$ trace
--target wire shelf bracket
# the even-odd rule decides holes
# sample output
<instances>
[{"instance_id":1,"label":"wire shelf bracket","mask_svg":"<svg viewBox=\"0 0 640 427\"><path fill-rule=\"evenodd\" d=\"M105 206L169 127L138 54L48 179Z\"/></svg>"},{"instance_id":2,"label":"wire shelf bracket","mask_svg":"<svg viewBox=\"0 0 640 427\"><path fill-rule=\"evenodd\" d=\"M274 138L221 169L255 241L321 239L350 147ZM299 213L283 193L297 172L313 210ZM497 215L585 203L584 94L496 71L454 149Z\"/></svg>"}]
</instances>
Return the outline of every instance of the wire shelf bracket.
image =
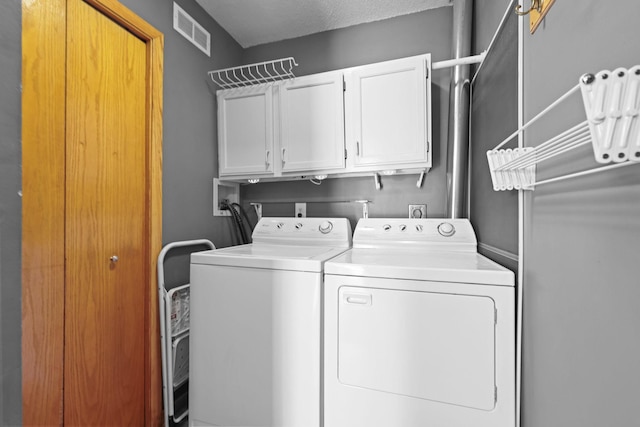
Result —
<instances>
[{"instance_id":1,"label":"wire shelf bracket","mask_svg":"<svg viewBox=\"0 0 640 427\"><path fill-rule=\"evenodd\" d=\"M495 147L486 153L494 190L499 191L516 189L533 190L536 186L640 163L640 64L629 69L619 68L613 71L603 70L596 74L586 74L581 77L579 83ZM504 149L502 147L578 90L581 92L586 115L586 120L535 147ZM595 162L608 165L536 182L536 166L542 162L588 144L592 146Z\"/></svg>"},{"instance_id":2,"label":"wire shelf bracket","mask_svg":"<svg viewBox=\"0 0 640 427\"><path fill-rule=\"evenodd\" d=\"M293 68L298 65L293 57L289 57L275 60L216 70L209 71L208 74L212 81L222 89L238 88L256 85L267 84L283 80L291 79L295 77Z\"/></svg>"}]
</instances>

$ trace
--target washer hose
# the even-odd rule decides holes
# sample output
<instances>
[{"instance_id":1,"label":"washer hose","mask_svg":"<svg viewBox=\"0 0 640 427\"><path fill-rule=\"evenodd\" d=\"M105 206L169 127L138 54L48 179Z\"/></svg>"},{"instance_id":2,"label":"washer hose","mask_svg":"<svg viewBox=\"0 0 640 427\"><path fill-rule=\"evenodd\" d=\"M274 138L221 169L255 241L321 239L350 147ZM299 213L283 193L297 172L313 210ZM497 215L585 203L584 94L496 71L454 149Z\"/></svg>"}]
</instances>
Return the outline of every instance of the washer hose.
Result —
<instances>
[{"instance_id":1,"label":"washer hose","mask_svg":"<svg viewBox=\"0 0 640 427\"><path fill-rule=\"evenodd\" d=\"M242 244L246 244L250 243L250 239L247 235L240 212L247 218L246 213L244 211L240 205L236 203L229 203L226 201L222 201L221 206L222 210L229 210L233 219L235 226L239 233L241 242ZM249 223L248 218L246 223Z\"/></svg>"}]
</instances>

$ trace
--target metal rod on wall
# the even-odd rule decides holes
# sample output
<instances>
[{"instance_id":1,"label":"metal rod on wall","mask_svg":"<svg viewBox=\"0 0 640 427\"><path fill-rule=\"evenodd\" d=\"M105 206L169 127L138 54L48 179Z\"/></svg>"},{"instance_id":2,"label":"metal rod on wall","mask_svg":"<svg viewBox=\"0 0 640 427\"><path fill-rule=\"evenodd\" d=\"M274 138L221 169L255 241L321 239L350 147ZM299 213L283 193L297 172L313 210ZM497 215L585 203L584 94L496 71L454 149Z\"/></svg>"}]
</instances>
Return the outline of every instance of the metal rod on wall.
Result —
<instances>
[{"instance_id":1,"label":"metal rod on wall","mask_svg":"<svg viewBox=\"0 0 640 427\"><path fill-rule=\"evenodd\" d=\"M432 63L432 70L452 67L460 65L468 65L477 63L481 63L484 59L487 53L486 50L477 55L467 56L462 58L458 58L447 60L440 61Z\"/></svg>"},{"instance_id":2,"label":"metal rod on wall","mask_svg":"<svg viewBox=\"0 0 640 427\"><path fill-rule=\"evenodd\" d=\"M466 183L466 172L468 165L469 139L469 125L470 77L470 65L456 65L452 71L452 76L450 94L449 123L449 137L447 163L447 218L461 218L466 216L465 206ZM473 0L460 0L453 3L453 38L452 57L461 58L468 56L471 50L471 39Z\"/></svg>"}]
</instances>

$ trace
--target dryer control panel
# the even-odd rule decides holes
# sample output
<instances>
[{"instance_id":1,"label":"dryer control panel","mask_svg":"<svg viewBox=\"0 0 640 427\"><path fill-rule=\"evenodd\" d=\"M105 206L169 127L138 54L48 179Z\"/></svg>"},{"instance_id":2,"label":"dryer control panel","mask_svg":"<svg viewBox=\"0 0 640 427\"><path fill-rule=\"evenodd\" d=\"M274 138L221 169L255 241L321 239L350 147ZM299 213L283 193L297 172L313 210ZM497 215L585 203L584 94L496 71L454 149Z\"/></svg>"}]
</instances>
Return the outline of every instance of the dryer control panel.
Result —
<instances>
[{"instance_id":1,"label":"dryer control panel","mask_svg":"<svg viewBox=\"0 0 640 427\"><path fill-rule=\"evenodd\" d=\"M477 252L477 240L473 229L468 219L447 219L427 218L423 219L391 218L360 219L356 227L353 239L354 247L374 247L381 246L388 247L392 245L407 249L413 247L423 249L439 249Z\"/></svg>"}]
</instances>

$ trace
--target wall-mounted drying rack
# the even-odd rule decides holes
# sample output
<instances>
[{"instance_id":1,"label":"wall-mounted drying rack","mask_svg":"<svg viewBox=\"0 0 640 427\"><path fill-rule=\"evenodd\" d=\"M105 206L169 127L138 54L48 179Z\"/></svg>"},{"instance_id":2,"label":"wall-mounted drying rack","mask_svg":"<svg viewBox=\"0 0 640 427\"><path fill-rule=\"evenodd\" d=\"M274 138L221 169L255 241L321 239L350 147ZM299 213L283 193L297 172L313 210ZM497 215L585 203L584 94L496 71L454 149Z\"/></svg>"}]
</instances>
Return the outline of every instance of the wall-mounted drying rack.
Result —
<instances>
[{"instance_id":1,"label":"wall-mounted drying rack","mask_svg":"<svg viewBox=\"0 0 640 427\"><path fill-rule=\"evenodd\" d=\"M630 165L640 163L640 64L629 69L619 68L613 71L603 70L596 74L586 74L581 77L579 83L495 147L487 152L487 156L494 190L532 190L537 186ZM541 144L535 147L508 149L502 149L503 146L578 90L581 90L587 120L578 124ZM607 165L536 182L536 165L544 161L590 143L592 146L596 162Z\"/></svg>"},{"instance_id":2,"label":"wall-mounted drying rack","mask_svg":"<svg viewBox=\"0 0 640 427\"><path fill-rule=\"evenodd\" d=\"M222 89L235 88L268 83L294 78L293 67L298 65L293 57L289 57L280 59L211 71L208 72L209 77Z\"/></svg>"}]
</instances>

